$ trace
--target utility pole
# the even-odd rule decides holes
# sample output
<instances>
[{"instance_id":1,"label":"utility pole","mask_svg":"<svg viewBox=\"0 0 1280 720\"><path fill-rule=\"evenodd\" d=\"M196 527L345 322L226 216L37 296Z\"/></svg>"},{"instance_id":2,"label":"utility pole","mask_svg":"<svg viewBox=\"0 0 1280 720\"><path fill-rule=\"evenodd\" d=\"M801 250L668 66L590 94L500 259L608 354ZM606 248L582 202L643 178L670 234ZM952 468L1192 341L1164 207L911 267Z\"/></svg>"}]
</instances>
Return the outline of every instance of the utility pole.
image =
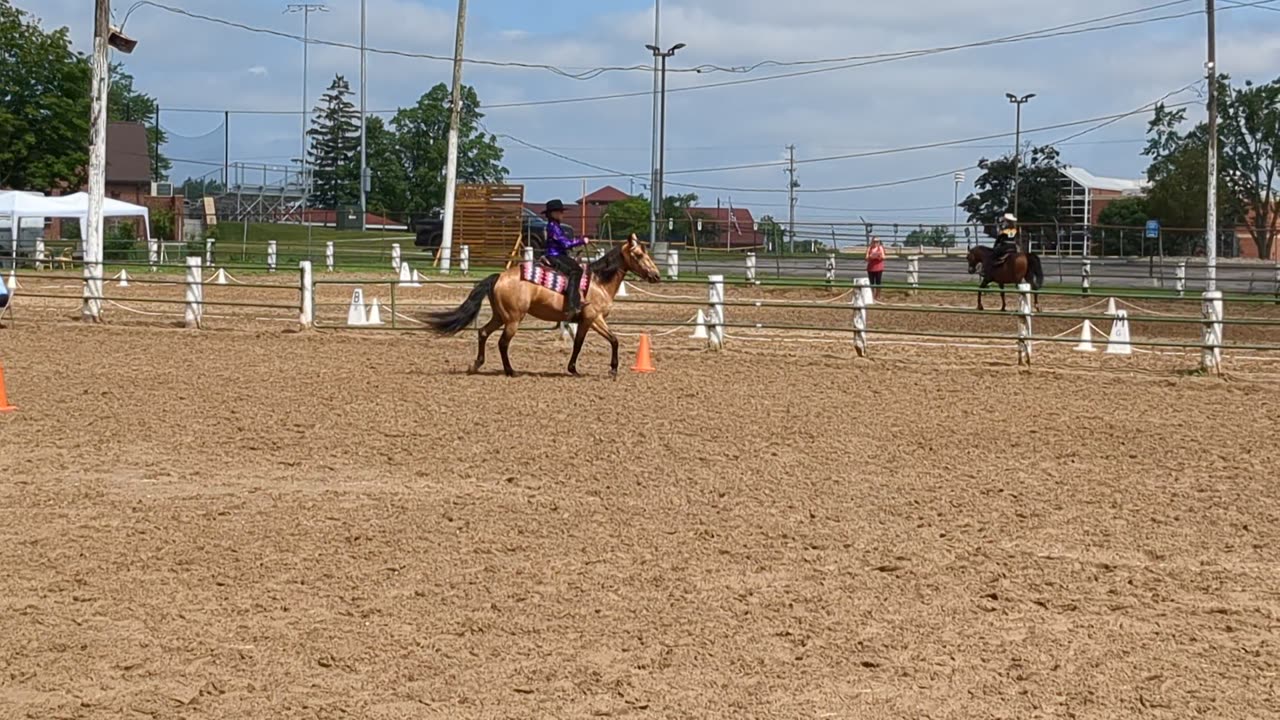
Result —
<instances>
[{"instance_id":1,"label":"utility pole","mask_svg":"<svg viewBox=\"0 0 1280 720\"><path fill-rule=\"evenodd\" d=\"M288 4L285 14L301 13L304 17L303 62L301 103L302 151L300 159L301 175L301 219L307 230L307 257L311 258L312 236L312 225L307 219L309 201L308 162L307 156L308 148L307 136L309 115L307 94L309 61L309 15L314 12L329 12L328 7L322 4L308 3Z\"/></svg>"},{"instance_id":2,"label":"utility pole","mask_svg":"<svg viewBox=\"0 0 1280 720\"><path fill-rule=\"evenodd\" d=\"M1207 57L1206 68L1208 80L1207 106L1208 116L1208 159L1206 235L1206 291L1216 291L1217 247L1217 187L1218 141L1217 122L1218 118L1217 95L1216 43L1214 0L1206 0L1207 28Z\"/></svg>"},{"instance_id":3,"label":"utility pole","mask_svg":"<svg viewBox=\"0 0 1280 720\"><path fill-rule=\"evenodd\" d=\"M965 180L965 172L956 172L953 176L954 183L953 206L953 224L952 228L953 234L958 235L958 198L960 186Z\"/></svg>"},{"instance_id":4,"label":"utility pole","mask_svg":"<svg viewBox=\"0 0 1280 720\"><path fill-rule=\"evenodd\" d=\"M657 185L657 175L659 144L658 138L659 114L659 59L655 53L653 69L652 121L651 136L651 171L649 187L650 191L650 243L658 241L658 224L661 200L655 199L653 190ZM654 7L654 38L652 47L660 47L661 41L661 0L655 0Z\"/></svg>"},{"instance_id":5,"label":"utility pole","mask_svg":"<svg viewBox=\"0 0 1280 720\"><path fill-rule=\"evenodd\" d=\"M458 0L458 4L451 100L450 126L448 140L444 217L443 222L443 233L439 255L440 262L439 266L442 274L449 274L455 211L460 114L461 106L463 54L467 5L467 0Z\"/></svg>"},{"instance_id":6,"label":"utility pole","mask_svg":"<svg viewBox=\"0 0 1280 720\"><path fill-rule=\"evenodd\" d=\"M788 167L786 171L789 177L788 184L788 192L789 198L788 233L792 249L794 251L795 241L795 213L797 201L796 194L796 190L799 186L796 176L795 157L795 144L787 145L788 157Z\"/></svg>"},{"instance_id":7,"label":"utility pole","mask_svg":"<svg viewBox=\"0 0 1280 720\"><path fill-rule=\"evenodd\" d=\"M366 60L367 38L367 0L361 0L360 21L360 107L361 123L360 146L360 210L361 214L360 225L362 231L367 229L367 213L368 193L371 189L370 174L367 162L367 83Z\"/></svg>"},{"instance_id":8,"label":"utility pole","mask_svg":"<svg viewBox=\"0 0 1280 720\"><path fill-rule=\"evenodd\" d=\"M660 221L663 202L665 195L664 181L665 167L665 131L666 109L666 83L667 61L678 51L687 46L683 43L677 43L664 52L658 45L646 45L646 49L650 50L659 64L659 110L657 156L657 160L654 185L651 195L651 210L656 209L655 221Z\"/></svg>"},{"instance_id":9,"label":"utility pole","mask_svg":"<svg viewBox=\"0 0 1280 720\"><path fill-rule=\"evenodd\" d=\"M91 66L91 111L88 186L89 196L83 250L84 301L82 307L82 319L87 322L101 322L103 284L103 215L105 192L106 109L109 90L109 70L110 0L95 0L94 30ZM19 223L15 222L12 229L15 249L19 235Z\"/></svg>"},{"instance_id":10,"label":"utility pole","mask_svg":"<svg viewBox=\"0 0 1280 720\"><path fill-rule=\"evenodd\" d=\"M1021 151L1020 136L1021 114L1022 105L1036 96L1033 92L1020 97L1012 93L1006 93L1009 102L1016 105L1014 164L1014 190L1013 215L1018 218L1019 203Z\"/></svg>"}]
</instances>

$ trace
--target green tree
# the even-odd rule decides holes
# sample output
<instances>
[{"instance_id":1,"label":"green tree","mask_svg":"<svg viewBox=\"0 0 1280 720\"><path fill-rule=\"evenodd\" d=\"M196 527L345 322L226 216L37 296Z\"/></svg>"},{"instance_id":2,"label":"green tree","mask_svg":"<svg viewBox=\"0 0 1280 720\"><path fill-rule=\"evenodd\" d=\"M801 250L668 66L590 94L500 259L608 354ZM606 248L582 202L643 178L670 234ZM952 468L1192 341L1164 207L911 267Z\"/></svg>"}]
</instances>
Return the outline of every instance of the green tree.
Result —
<instances>
[{"instance_id":1,"label":"green tree","mask_svg":"<svg viewBox=\"0 0 1280 720\"><path fill-rule=\"evenodd\" d=\"M908 247L914 246L919 247L955 247L955 235L945 226L936 226L928 229L922 228L913 231L908 234L904 244Z\"/></svg>"},{"instance_id":2,"label":"green tree","mask_svg":"<svg viewBox=\"0 0 1280 720\"><path fill-rule=\"evenodd\" d=\"M1135 196L1120 198L1109 203L1101 212L1098 219L1100 225L1129 228L1144 227L1150 216L1148 212L1148 198Z\"/></svg>"},{"instance_id":3,"label":"green tree","mask_svg":"<svg viewBox=\"0 0 1280 720\"><path fill-rule=\"evenodd\" d=\"M408 184L409 208L417 211L436 210L443 206L445 186L447 147L451 105L449 88L441 82L422 95L415 105L398 111L391 122L397 137L400 158ZM460 111L458 160L458 181L466 183L500 183L509 171L501 164L503 153L495 135L481 131L480 124L483 116L477 94L473 88L464 86Z\"/></svg>"},{"instance_id":4,"label":"green tree","mask_svg":"<svg viewBox=\"0 0 1280 720\"><path fill-rule=\"evenodd\" d=\"M72 51L67 28L45 32L34 17L12 6L9 0L0 0L0 186L47 191L65 183L78 188L83 182L87 159L89 66L84 57Z\"/></svg>"},{"instance_id":5,"label":"green tree","mask_svg":"<svg viewBox=\"0 0 1280 720\"><path fill-rule=\"evenodd\" d=\"M110 67L111 82L108 98L108 119L112 121L140 123L147 127L148 149L154 180L166 177L173 164L159 150L167 140L166 133L156 125L157 103L154 98L138 91L134 88L134 77L126 71L121 63L113 63Z\"/></svg>"},{"instance_id":6,"label":"green tree","mask_svg":"<svg viewBox=\"0 0 1280 720\"><path fill-rule=\"evenodd\" d=\"M371 211L383 214L406 210L409 206L408 180L404 165L400 161L397 137L380 117L372 116L367 119L366 137L368 166L370 170L371 180L368 204Z\"/></svg>"},{"instance_id":7,"label":"green tree","mask_svg":"<svg viewBox=\"0 0 1280 720\"><path fill-rule=\"evenodd\" d=\"M1058 214L1061 185L1059 154L1053 146L1031 147L1021 161L1018 185L1019 203L1018 214L1020 223L1035 223L1052 222ZM977 164L983 171L974 184L978 191L961 202L961 206L968 214L970 220L982 223L991 234L998 220L1005 212L1013 212L1015 156L1011 154L994 160L983 159Z\"/></svg>"},{"instance_id":8,"label":"green tree","mask_svg":"<svg viewBox=\"0 0 1280 720\"><path fill-rule=\"evenodd\" d=\"M348 98L352 93L349 84L342 75L337 74L315 109L312 126L308 131L309 144L308 160L312 168L312 183L311 202L315 207L332 208L357 203L359 194L359 163L360 131L358 110Z\"/></svg>"},{"instance_id":9,"label":"green tree","mask_svg":"<svg viewBox=\"0 0 1280 720\"><path fill-rule=\"evenodd\" d=\"M1245 224L1262 257L1270 257L1277 232L1276 184L1280 149L1280 79L1261 85L1246 81L1242 87L1233 86L1228 75L1218 77L1219 228ZM1153 186L1149 195L1151 213L1168 225L1202 228L1206 216L1207 148L1207 125L1201 122L1184 134L1179 129L1185 120L1185 109L1171 111L1162 105L1157 107L1148 129L1148 145L1143 153L1152 159L1147 174Z\"/></svg>"},{"instance_id":10,"label":"green tree","mask_svg":"<svg viewBox=\"0 0 1280 720\"><path fill-rule=\"evenodd\" d=\"M193 178L189 177L180 185L180 192L185 198L192 199L197 199L207 196L220 194L224 191L224 187L220 181L209 178Z\"/></svg>"},{"instance_id":11,"label":"green tree","mask_svg":"<svg viewBox=\"0 0 1280 720\"><path fill-rule=\"evenodd\" d=\"M625 238L633 234L642 239L648 239L650 228L650 200L642 196L634 196L609 205L601 220L602 227L596 230L603 235L607 232L609 239Z\"/></svg>"},{"instance_id":12,"label":"green tree","mask_svg":"<svg viewBox=\"0 0 1280 720\"><path fill-rule=\"evenodd\" d=\"M13 6L10 0L0 0L0 186L47 191L63 187L81 188L86 179L90 100L90 64L85 56L72 50L67 28L45 31L33 16ZM111 120L149 123L152 170L162 174L169 169L169 160L156 153L157 141L163 143L163 134L154 128L155 100L133 88L133 78L118 65L111 66L112 85L108 100L108 116Z\"/></svg>"},{"instance_id":13,"label":"green tree","mask_svg":"<svg viewBox=\"0 0 1280 720\"><path fill-rule=\"evenodd\" d=\"M784 228L776 220L772 215L764 215L757 222L757 228L762 237L767 249L774 252L779 252L784 236Z\"/></svg>"}]
</instances>

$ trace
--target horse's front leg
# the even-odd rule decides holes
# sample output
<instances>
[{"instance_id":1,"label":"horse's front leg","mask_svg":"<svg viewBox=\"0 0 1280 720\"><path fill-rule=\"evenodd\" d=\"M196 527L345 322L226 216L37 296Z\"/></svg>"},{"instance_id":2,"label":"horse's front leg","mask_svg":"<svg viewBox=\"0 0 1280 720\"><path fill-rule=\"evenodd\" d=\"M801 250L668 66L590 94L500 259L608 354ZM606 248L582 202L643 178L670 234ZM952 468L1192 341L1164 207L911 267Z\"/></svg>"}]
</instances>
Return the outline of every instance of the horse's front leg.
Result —
<instances>
[{"instance_id":1,"label":"horse's front leg","mask_svg":"<svg viewBox=\"0 0 1280 720\"><path fill-rule=\"evenodd\" d=\"M999 285L1000 290L1001 304L1000 312L1007 312L1006 299L1005 290L1005 286L1002 282Z\"/></svg>"},{"instance_id":2,"label":"horse's front leg","mask_svg":"<svg viewBox=\"0 0 1280 720\"><path fill-rule=\"evenodd\" d=\"M574 345L567 371L574 376L579 376L576 364L587 334L591 328L593 320L588 320L584 313L577 325L574 341Z\"/></svg>"},{"instance_id":3,"label":"horse's front leg","mask_svg":"<svg viewBox=\"0 0 1280 720\"><path fill-rule=\"evenodd\" d=\"M978 302L977 307L979 311L984 311L983 299L984 289L989 285L989 280L985 277L981 279L978 291Z\"/></svg>"}]
</instances>

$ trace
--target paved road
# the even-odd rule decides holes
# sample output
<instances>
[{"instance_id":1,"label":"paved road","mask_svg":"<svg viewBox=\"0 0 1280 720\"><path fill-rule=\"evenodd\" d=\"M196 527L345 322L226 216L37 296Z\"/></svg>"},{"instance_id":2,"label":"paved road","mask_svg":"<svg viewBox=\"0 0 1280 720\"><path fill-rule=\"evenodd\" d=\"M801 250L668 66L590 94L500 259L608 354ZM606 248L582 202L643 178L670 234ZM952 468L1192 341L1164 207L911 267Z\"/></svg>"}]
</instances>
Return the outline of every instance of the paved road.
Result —
<instances>
[{"instance_id":1,"label":"paved road","mask_svg":"<svg viewBox=\"0 0 1280 720\"><path fill-rule=\"evenodd\" d=\"M1178 260L1166 258L1163 262L1132 258L1091 259L1091 285L1096 288L1113 287L1132 289L1174 288ZM1248 292L1270 294L1277 291L1277 269L1275 264L1243 261L1219 261L1218 284L1221 290L1234 293ZM825 276L825 258L805 257L759 257L757 263L757 277L762 280L777 278L807 278L820 279ZM919 278L921 283L976 283L975 277L968 273L967 264L962 257L926 257L919 261ZM1047 286L1080 287L1082 260L1078 258L1043 256ZM696 260L690 252L680 256L680 270L697 274L723 274L729 277L742 277L745 273L745 260ZM837 278L846 282L852 277L865 277L863 261L855 255L837 255ZM1202 260L1188 261L1186 273L1186 291L1198 293L1204 288L1204 266ZM891 257L886 264L885 282L907 282L907 260Z\"/></svg>"}]
</instances>

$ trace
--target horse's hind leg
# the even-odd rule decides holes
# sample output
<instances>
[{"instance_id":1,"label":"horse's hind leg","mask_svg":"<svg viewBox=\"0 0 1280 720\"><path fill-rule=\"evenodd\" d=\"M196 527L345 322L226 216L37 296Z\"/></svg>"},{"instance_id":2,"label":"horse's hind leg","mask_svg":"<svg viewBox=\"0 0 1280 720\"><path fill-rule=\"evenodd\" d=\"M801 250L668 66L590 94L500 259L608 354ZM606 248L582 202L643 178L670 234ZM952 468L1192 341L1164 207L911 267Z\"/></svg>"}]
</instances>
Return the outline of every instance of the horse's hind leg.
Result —
<instances>
[{"instance_id":1,"label":"horse's hind leg","mask_svg":"<svg viewBox=\"0 0 1280 720\"><path fill-rule=\"evenodd\" d=\"M509 356L509 346L519 327L519 322L507 322L498 343L505 374L509 377L514 377L516 374L512 367Z\"/></svg>"},{"instance_id":2,"label":"horse's hind leg","mask_svg":"<svg viewBox=\"0 0 1280 720\"><path fill-rule=\"evenodd\" d=\"M479 371L485 362L486 350L487 341L493 332L503 325L502 320L495 314L478 332L478 346L477 355L473 365L470 369L469 373L475 373Z\"/></svg>"}]
</instances>

